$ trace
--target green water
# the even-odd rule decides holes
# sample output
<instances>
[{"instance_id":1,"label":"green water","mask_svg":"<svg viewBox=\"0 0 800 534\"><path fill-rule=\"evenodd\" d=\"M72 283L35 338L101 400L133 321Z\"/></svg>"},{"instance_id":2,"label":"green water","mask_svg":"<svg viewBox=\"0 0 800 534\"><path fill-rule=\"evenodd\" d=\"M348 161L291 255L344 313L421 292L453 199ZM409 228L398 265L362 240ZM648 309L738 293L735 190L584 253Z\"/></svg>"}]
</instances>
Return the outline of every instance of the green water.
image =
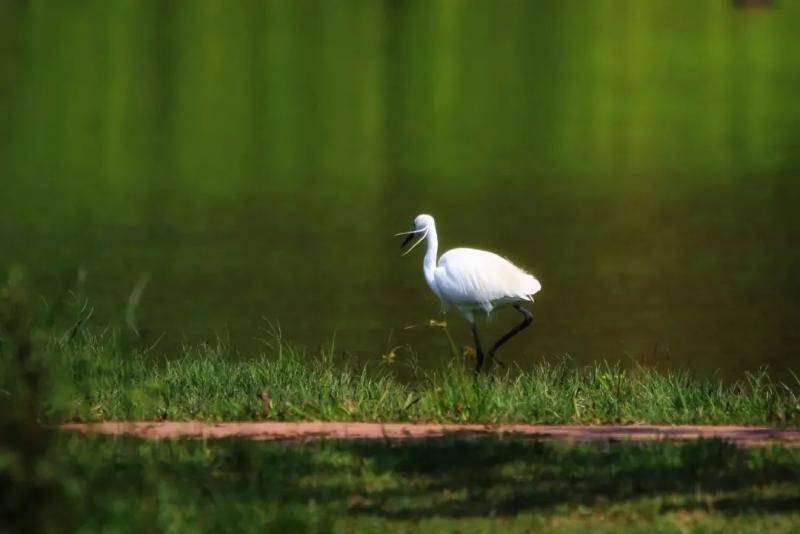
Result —
<instances>
[{"instance_id":1,"label":"green water","mask_svg":"<svg viewBox=\"0 0 800 534\"><path fill-rule=\"evenodd\" d=\"M408 229L414 216L425 211L437 217L442 247L465 245L492 249L528 268L544 286L533 307L535 325L508 345L506 357L521 364L566 353L579 364L600 358L638 358L728 375L765 364L781 370L800 364L800 2L784 0L771 10L736 10L726 1L656 1L384 2L38 1L0 0L0 267L23 264L41 292L51 295L83 273L97 321L119 320L133 286L145 275L149 279L136 314L146 340L165 334L161 348L225 334L243 354L258 347L265 318L280 322L285 338L313 348L335 336L338 349L358 359L375 360L390 346L410 344L424 365L437 365L449 357L448 341L437 328L405 328L438 316L439 305L422 280L420 252L401 258L392 233ZM515 313L501 310L487 327L486 340L518 321ZM470 342L462 319L447 316L458 343Z\"/></svg>"}]
</instances>

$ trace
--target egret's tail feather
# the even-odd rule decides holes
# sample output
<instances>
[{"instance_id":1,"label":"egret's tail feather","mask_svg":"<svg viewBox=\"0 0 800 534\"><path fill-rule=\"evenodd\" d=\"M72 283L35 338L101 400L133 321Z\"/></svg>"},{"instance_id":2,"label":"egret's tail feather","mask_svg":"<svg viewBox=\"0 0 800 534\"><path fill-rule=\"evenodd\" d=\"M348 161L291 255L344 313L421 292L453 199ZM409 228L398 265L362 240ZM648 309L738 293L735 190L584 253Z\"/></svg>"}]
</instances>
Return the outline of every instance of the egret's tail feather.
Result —
<instances>
[{"instance_id":1,"label":"egret's tail feather","mask_svg":"<svg viewBox=\"0 0 800 534\"><path fill-rule=\"evenodd\" d=\"M525 292L527 296L531 297L540 291L542 286L538 280L532 275L528 275L529 280L527 286L528 286Z\"/></svg>"}]
</instances>

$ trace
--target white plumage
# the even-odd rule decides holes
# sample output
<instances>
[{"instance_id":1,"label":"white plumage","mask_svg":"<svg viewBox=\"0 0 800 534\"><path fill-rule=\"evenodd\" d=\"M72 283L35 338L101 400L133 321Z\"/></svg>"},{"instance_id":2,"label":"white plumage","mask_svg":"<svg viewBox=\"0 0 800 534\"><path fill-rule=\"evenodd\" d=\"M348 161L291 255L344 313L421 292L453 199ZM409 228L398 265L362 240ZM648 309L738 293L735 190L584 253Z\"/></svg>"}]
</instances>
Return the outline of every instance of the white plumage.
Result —
<instances>
[{"instance_id":1,"label":"white plumage","mask_svg":"<svg viewBox=\"0 0 800 534\"><path fill-rule=\"evenodd\" d=\"M396 235L409 235L403 244L407 244L417 235L422 235L404 254L408 253L420 243L427 239L427 249L423 262L423 270L426 281L431 289L440 299L444 310L452 304L471 323L478 356L478 371L481 367L483 358L475 324L475 312L484 312L488 315L494 309L505 306L514 306L525 318L523 323L501 338L489 351L490 358L499 346L530 324L533 316L519 304L533 301L533 296L541 290L541 285L536 278L499 255L487 251L468 248L456 248L444 253L437 261L438 239L434 218L423 213L414 219L414 230Z\"/></svg>"},{"instance_id":2,"label":"white plumage","mask_svg":"<svg viewBox=\"0 0 800 534\"><path fill-rule=\"evenodd\" d=\"M465 248L456 248L447 252L440 257L434 273L435 292L439 295L445 305L452 304L472 323L472 311L482 310L488 314L494 309L520 302L533 302L533 296L542 288L537 279L501 256L484 250Z\"/></svg>"}]
</instances>

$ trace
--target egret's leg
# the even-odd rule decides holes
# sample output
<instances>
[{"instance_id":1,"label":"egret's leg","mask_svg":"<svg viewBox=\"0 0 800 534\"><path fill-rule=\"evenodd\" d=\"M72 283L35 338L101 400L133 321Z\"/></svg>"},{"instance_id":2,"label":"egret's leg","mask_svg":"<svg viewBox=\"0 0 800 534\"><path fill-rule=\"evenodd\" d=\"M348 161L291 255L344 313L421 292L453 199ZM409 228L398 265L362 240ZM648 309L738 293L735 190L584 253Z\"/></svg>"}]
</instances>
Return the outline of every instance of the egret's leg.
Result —
<instances>
[{"instance_id":1,"label":"egret's leg","mask_svg":"<svg viewBox=\"0 0 800 534\"><path fill-rule=\"evenodd\" d=\"M484 357L479 338L476 323L472 321L471 326L472 335L474 339L476 355L476 366L475 373L479 374L484 362Z\"/></svg>"},{"instance_id":2,"label":"egret's leg","mask_svg":"<svg viewBox=\"0 0 800 534\"><path fill-rule=\"evenodd\" d=\"M513 307L523 315L523 321L497 340L488 352L488 364L491 365L495 360L502 365L504 365L500 360L496 359L495 352L504 344L517 334L529 326L533 319L532 313L517 303Z\"/></svg>"}]
</instances>

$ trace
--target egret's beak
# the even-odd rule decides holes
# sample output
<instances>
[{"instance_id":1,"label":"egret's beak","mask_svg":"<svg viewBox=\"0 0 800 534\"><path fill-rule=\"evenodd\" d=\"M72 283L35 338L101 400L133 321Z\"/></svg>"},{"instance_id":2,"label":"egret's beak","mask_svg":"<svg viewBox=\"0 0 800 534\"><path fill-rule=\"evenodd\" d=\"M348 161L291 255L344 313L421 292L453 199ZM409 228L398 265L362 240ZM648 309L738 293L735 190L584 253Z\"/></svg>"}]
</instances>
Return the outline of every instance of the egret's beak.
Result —
<instances>
[{"instance_id":1,"label":"egret's beak","mask_svg":"<svg viewBox=\"0 0 800 534\"><path fill-rule=\"evenodd\" d=\"M421 228L423 229L409 231L407 232L402 232L395 234L395 237L404 235L408 235L401 245L401 249L405 247L415 236L417 234L424 232L421 238L417 241L409 248L404 252L403 251L402 255L406 255L424 240L427 236L427 228Z\"/></svg>"}]
</instances>

